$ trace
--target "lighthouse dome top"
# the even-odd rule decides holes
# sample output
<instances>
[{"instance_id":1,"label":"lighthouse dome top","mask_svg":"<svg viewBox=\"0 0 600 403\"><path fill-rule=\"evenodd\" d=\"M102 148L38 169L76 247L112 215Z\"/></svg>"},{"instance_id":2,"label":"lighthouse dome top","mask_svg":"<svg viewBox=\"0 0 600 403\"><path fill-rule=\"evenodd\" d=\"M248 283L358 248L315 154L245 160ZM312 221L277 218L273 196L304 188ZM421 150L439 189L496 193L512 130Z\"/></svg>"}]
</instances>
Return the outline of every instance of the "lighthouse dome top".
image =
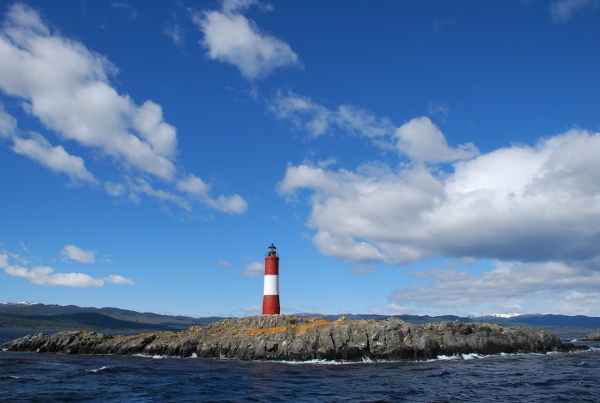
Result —
<instances>
[{"instance_id":1,"label":"lighthouse dome top","mask_svg":"<svg viewBox=\"0 0 600 403\"><path fill-rule=\"evenodd\" d=\"M268 247L268 250L266 254L266 256L277 256L276 247L273 243Z\"/></svg>"}]
</instances>

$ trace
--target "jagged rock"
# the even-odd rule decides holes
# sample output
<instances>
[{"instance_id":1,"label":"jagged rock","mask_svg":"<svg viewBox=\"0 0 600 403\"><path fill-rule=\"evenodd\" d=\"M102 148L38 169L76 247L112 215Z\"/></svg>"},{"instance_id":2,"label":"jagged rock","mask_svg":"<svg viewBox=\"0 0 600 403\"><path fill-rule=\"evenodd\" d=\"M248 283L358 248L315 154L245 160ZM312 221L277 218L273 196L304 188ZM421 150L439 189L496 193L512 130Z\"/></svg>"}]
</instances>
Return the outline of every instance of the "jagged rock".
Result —
<instances>
[{"instance_id":1,"label":"jagged rock","mask_svg":"<svg viewBox=\"0 0 600 403\"><path fill-rule=\"evenodd\" d=\"M600 341L600 332L596 332L598 333L591 333L586 335L581 338L581 341Z\"/></svg>"},{"instance_id":2,"label":"jagged rock","mask_svg":"<svg viewBox=\"0 0 600 403\"><path fill-rule=\"evenodd\" d=\"M306 360L317 359L359 361L364 359L379 360L415 360L435 358L439 356L469 353L485 354L510 353L543 353L551 351L568 351L584 348L565 343L549 332L534 328L505 328L498 325L452 321L422 325L416 325L394 318L380 321L370 320L347 321L344 317L332 322L317 318L300 318L280 315L227 319L201 327L195 326L178 333L165 332L130 336L112 336L89 331L63 332L50 335L40 333L29 335L1 345L2 350L44 352L71 354L116 354L121 355L140 354L206 358L221 358L245 360Z\"/></svg>"}]
</instances>

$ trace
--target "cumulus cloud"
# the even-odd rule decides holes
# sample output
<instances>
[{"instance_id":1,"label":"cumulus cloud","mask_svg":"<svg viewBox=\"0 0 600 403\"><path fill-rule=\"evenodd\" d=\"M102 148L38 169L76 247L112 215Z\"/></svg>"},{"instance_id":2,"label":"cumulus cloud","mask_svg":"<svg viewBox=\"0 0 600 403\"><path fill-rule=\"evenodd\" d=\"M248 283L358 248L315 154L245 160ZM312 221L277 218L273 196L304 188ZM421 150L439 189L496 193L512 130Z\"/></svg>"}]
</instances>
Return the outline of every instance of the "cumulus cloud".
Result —
<instances>
[{"instance_id":1,"label":"cumulus cloud","mask_svg":"<svg viewBox=\"0 0 600 403\"><path fill-rule=\"evenodd\" d=\"M304 164L289 166L278 190L285 195L292 195L302 188L310 192L311 211L307 225L315 231L313 241L322 253L352 262L384 262L406 264L428 256L470 257L529 262L541 261L580 262L590 261L600 256L597 247L600 241L600 181L596 173L600 171L600 133L592 133L582 130L572 130L563 134L541 140L535 146L515 145L483 154L453 163L453 172L439 173L438 167L415 164L400 169L366 165L354 171L336 170ZM434 155L417 148L408 150L415 157ZM433 148L446 144L438 136ZM446 147L441 147L442 154L449 152Z\"/></svg>"},{"instance_id":2,"label":"cumulus cloud","mask_svg":"<svg viewBox=\"0 0 600 403\"><path fill-rule=\"evenodd\" d=\"M65 245L61 251L61 255L66 258L82 263L87 264L95 263L96 252L83 250L73 245Z\"/></svg>"},{"instance_id":3,"label":"cumulus cloud","mask_svg":"<svg viewBox=\"0 0 600 403\"><path fill-rule=\"evenodd\" d=\"M126 96L118 94L108 81L108 77L116 72L115 67L103 57L88 50L81 44L50 33L35 11L21 4L16 4L8 10L0 41L0 87L6 93L24 100L30 113L39 118L45 126L59 133L64 139L73 140L85 146L92 147L122 162L135 167L147 173L163 178L170 178L175 170L170 159L176 146L175 129L163 120L161 107L149 101L139 107Z\"/></svg>"},{"instance_id":4,"label":"cumulus cloud","mask_svg":"<svg viewBox=\"0 0 600 403\"><path fill-rule=\"evenodd\" d=\"M314 138L324 134L332 134L339 131L350 134L376 139L393 134L394 128L389 119L377 117L364 109L351 105L341 105L333 110L317 103L310 98L290 92L278 91L274 99L269 102L269 110L277 119L288 122L298 129L307 132Z\"/></svg>"},{"instance_id":5,"label":"cumulus cloud","mask_svg":"<svg viewBox=\"0 0 600 403\"><path fill-rule=\"evenodd\" d=\"M394 136L397 140L397 148L402 152L406 154L414 160L421 162L447 162L470 158L478 154L477 148L471 143L454 148L449 147L443 134L439 128L427 117L414 118L397 129Z\"/></svg>"},{"instance_id":6,"label":"cumulus cloud","mask_svg":"<svg viewBox=\"0 0 600 403\"><path fill-rule=\"evenodd\" d=\"M216 198L212 198L209 193L210 186L193 174L189 174L188 176L184 177L177 182L177 185L180 190L194 196L201 201L217 210L229 213L239 214L247 210L247 203L241 196L237 195L227 196L221 195Z\"/></svg>"},{"instance_id":7,"label":"cumulus cloud","mask_svg":"<svg viewBox=\"0 0 600 403\"><path fill-rule=\"evenodd\" d=\"M80 157L69 154L62 146L53 146L42 136L38 134L32 134L31 138L26 138L15 136L12 139L14 144L12 148L15 153L23 155L58 173L63 173L67 175L74 181L81 181L96 182L93 174L86 169L84 160Z\"/></svg>"},{"instance_id":8,"label":"cumulus cloud","mask_svg":"<svg viewBox=\"0 0 600 403\"><path fill-rule=\"evenodd\" d=\"M124 277L120 275L110 275L102 279L106 282L121 285L132 285L135 283L131 279Z\"/></svg>"},{"instance_id":9,"label":"cumulus cloud","mask_svg":"<svg viewBox=\"0 0 600 403\"><path fill-rule=\"evenodd\" d=\"M551 3L550 6L550 11L551 17L553 22L558 23L565 23L569 21L572 17L574 13L579 12L590 6L598 7L600 3L589 0L559 0Z\"/></svg>"},{"instance_id":10,"label":"cumulus cloud","mask_svg":"<svg viewBox=\"0 0 600 403\"><path fill-rule=\"evenodd\" d=\"M253 262L244 265L244 268L242 273L246 276L251 277L255 277L263 275L264 271L264 265L259 262Z\"/></svg>"},{"instance_id":11,"label":"cumulus cloud","mask_svg":"<svg viewBox=\"0 0 600 403\"><path fill-rule=\"evenodd\" d=\"M97 182L93 174L85 168L85 163L82 158L68 153L62 146L53 146L40 133L31 133L26 137L19 134L17 128L17 120L6 112L3 105L0 102L0 138L9 139L12 143L12 150L16 153L27 157L33 160L57 173L63 173L67 175L74 181Z\"/></svg>"},{"instance_id":12,"label":"cumulus cloud","mask_svg":"<svg viewBox=\"0 0 600 403\"><path fill-rule=\"evenodd\" d=\"M280 67L299 65L298 57L286 42L260 31L256 24L240 13L252 4L258 4L254 1L235 0L237 1L224 1L221 11L206 11L202 14L195 15L194 22L203 33L204 37L202 44L207 50L207 55L212 59L231 64L238 68L246 79L254 80L266 76L273 70Z\"/></svg>"},{"instance_id":13,"label":"cumulus cloud","mask_svg":"<svg viewBox=\"0 0 600 403\"><path fill-rule=\"evenodd\" d=\"M17 128L17 120L6 112L0 102L0 138L8 139L12 144L12 150L16 153L27 157L33 160L57 173L63 173L67 175L74 181L83 181L93 183L97 182L93 174L86 169L84 160L80 157L69 154L62 146L52 146L43 136L38 133L31 133L26 137L20 134Z\"/></svg>"},{"instance_id":14,"label":"cumulus cloud","mask_svg":"<svg viewBox=\"0 0 600 403\"><path fill-rule=\"evenodd\" d=\"M392 292L390 299L394 305L404 307L417 306L440 313L445 313L459 309L468 311L463 313L499 313L503 312L532 313L596 314L600 308L598 289L600 285L600 272L575 267L559 262L529 263L518 263L494 262L492 270L479 274L474 274L467 271L448 268L418 271L413 276L422 281L427 281L427 285L399 288ZM548 307L552 307L552 311L548 311Z\"/></svg>"},{"instance_id":15,"label":"cumulus cloud","mask_svg":"<svg viewBox=\"0 0 600 403\"><path fill-rule=\"evenodd\" d=\"M5 273L11 276L25 278L33 284L44 286L62 286L78 288L103 287L106 283L123 284L135 284L132 280L119 275L112 275L102 278L96 278L84 273L55 273L53 268L45 266L39 266L31 268L9 264L9 255L3 252L0 256L0 269L3 269Z\"/></svg>"},{"instance_id":16,"label":"cumulus cloud","mask_svg":"<svg viewBox=\"0 0 600 403\"><path fill-rule=\"evenodd\" d=\"M176 167L177 147L177 129L165 121L162 106L148 99L139 106L127 95L119 94L109 81L117 72L117 68L105 57L87 49L83 44L52 32L36 11L18 2L8 9L0 31L0 91L19 100L27 114L39 120L45 128L55 133L64 144L52 145L41 133L24 133L18 128L16 119L0 107L0 137L11 140L13 151L29 158L56 172L64 173L74 180L91 183L102 182L88 170L82 157L73 155L65 149L69 141L102 156L123 173L123 183L111 181L99 186L113 196L128 194L136 201L140 192L162 200L168 200L190 208L189 191L177 195L173 189L158 190L149 183L154 180L174 187L182 175ZM198 199L209 207L231 213L239 213L245 211L245 203L239 195L214 197Z\"/></svg>"}]
</instances>

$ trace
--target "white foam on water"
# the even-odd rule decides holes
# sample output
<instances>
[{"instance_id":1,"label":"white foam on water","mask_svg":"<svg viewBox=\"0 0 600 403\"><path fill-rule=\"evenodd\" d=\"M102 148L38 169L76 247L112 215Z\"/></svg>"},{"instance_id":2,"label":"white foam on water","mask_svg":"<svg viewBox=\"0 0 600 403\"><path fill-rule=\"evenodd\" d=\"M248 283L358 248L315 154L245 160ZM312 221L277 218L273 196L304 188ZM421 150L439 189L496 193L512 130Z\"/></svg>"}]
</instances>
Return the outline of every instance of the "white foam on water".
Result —
<instances>
[{"instance_id":1,"label":"white foam on water","mask_svg":"<svg viewBox=\"0 0 600 403\"><path fill-rule=\"evenodd\" d=\"M352 365L361 364L378 363L384 361L374 361L367 358L363 357L362 361L357 361L335 360L316 359L301 361L288 361L284 360L264 361L259 362L270 362L287 364L292 365Z\"/></svg>"},{"instance_id":2,"label":"white foam on water","mask_svg":"<svg viewBox=\"0 0 600 403\"><path fill-rule=\"evenodd\" d=\"M440 355L436 358L435 358L427 360L428 361L443 361L454 360L458 360L462 359L462 356L456 355L448 356L444 355Z\"/></svg>"},{"instance_id":3,"label":"white foam on water","mask_svg":"<svg viewBox=\"0 0 600 403\"><path fill-rule=\"evenodd\" d=\"M110 367L104 366L103 366L99 368L86 371L88 373L98 373L111 368Z\"/></svg>"},{"instance_id":4,"label":"white foam on water","mask_svg":"<svg viewBox=\"0 0 600 403\"><path fill-rule=\"evenodd\" d=\"M468 360L484 358L486 357L478 354L472 353L469 354L463 354L462 357L464 360Z\"/></svg>"}]
</instances>

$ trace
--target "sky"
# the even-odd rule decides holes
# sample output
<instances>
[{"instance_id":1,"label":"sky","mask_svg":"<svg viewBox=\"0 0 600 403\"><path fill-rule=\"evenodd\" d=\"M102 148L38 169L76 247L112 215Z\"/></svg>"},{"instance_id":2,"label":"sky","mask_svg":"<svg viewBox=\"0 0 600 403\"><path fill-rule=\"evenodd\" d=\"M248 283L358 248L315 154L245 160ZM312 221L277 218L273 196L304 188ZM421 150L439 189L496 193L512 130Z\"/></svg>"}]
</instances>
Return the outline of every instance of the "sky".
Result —
<instances>
[{"instance_id":1,"label":"sky","mask_svg":"<svg viewBox=\"0 0 600 403\"><path fill-rule=\"evenodd\" d=\"M281 313L461 315L527 313L600 316L600 0L582 0L278 1L249 0L199 1L68 0L0 2L0 301L121 308L162 314L195 316L243 316L261 314L265 251L274 242L280 257L279 278Z\"/></svg>"}]
</instances>

